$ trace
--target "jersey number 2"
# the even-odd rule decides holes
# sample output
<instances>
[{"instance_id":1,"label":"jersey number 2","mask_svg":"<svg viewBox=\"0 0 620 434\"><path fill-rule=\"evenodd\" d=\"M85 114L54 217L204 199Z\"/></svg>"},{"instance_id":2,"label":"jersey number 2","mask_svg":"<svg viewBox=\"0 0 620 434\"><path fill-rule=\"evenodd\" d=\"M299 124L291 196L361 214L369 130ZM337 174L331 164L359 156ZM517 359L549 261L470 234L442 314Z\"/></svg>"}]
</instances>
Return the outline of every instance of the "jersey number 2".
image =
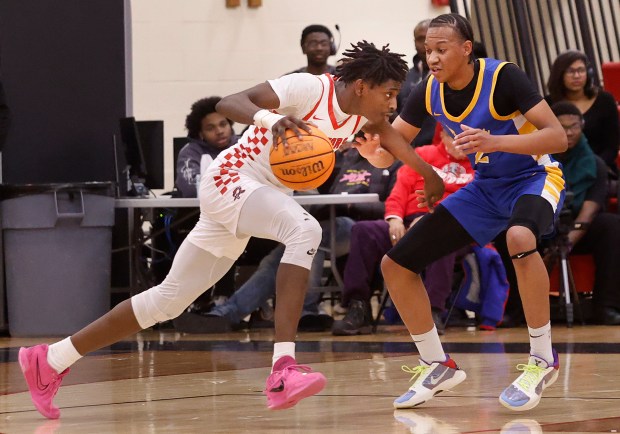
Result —
<instances>
[{"instance_id":1,"label":"jersey number 2","mask_svg":"<svg viewBox=\"0 0 620 434\"><path fill-rule=\"evenodd\" d=\"M484 155L486 154L483 152L477 152L475 156L475 164L482 163L489 163L489 157Z\"/></svg>"}]
</instances>

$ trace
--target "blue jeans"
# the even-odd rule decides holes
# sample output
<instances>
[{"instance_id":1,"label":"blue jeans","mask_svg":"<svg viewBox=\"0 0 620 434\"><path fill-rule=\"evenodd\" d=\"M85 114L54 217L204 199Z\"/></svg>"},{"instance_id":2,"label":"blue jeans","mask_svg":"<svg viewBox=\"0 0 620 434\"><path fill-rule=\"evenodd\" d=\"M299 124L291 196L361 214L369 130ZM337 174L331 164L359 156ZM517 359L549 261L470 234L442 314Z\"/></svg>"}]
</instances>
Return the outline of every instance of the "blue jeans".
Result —
<instances>
[{"instance_id":1,"label":"blue jeans","mask_svg":"<svg viewBox=\"0 0 620 434\"><path fill-rule=\"evenodd\" d=\"M254 274L223 304L212 309L209 314L226 317L233 324L239 323L245 317L261 306L269 299L275 295L276 277L277 270L285 249L284 245L279 245L263 258ZM351 229L355 221L348 217L336 217L336 257L346 255L349 251L349 245ZM323 265L325 258L325 250L319 249L315 255L309 277L309 287L320 286L323 272ZM306 295L302 315L317 315L320 298L319 292ZM320 247L330 247L330 233L329 220L320 222L323 229Z\"/></svg>"}]
</instances>

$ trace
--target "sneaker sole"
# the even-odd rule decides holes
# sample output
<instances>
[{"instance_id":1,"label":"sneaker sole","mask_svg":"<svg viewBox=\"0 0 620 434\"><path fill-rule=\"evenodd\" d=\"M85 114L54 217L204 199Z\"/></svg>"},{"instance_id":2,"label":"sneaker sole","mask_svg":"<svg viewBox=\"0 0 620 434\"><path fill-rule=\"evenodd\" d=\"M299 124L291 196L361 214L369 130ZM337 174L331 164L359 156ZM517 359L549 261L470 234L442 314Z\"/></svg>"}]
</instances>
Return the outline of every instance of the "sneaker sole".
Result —
<instances>
[{"instance_id":1,"label":"sneaker sole","mask_svg":"<svg viewBox=\"0 0 620 434\"><path fill-rule=\"evenodd\" d=\"M540 402L542 397L542 393L537 399L528 401L527 403L521 406L516 407L511 405L502 399L501 394L499 398L499 402L505 407L513 411L519 412L522 411L526 411L536 407ZM557 379L559 375L559 370L556 370L556 372L549 382L544 385L542 391L543 391L550 386L554 384Z\"/></svg>"},{"instance_id":2,"label":"sneaker sole","mask_svg":"<svg viewBox=\"0 0 620 434\"><path fill-rule=\"evenodd\" d=\"M465 380L467 376L465 372L461 370L458 370L453 378L447 380L441 384L441 388L436 391L429 397L423 401L418 402L414 404L407 402L398 403L394 401L393 405L395 409L407 409L416 407L423 404L431 399L438 394L444 391L452 389L457 386Z\"/></svg>"},{"instance_id":3,"label":"sneaker sole","mask_svg":"<svg viewBox=\"0 0 620 434\"><path fill-rule=\"evenodd\" d=\"M282 410L290 408L297 404L301 400L317 394L321 392L324 388L327 382L325 377L319 377L314 382L310 384L306 387L298 391L294 395L290 396L288 401L280 404L274 405L268 405L268 410Z\"/></svg>"}]
</instances>

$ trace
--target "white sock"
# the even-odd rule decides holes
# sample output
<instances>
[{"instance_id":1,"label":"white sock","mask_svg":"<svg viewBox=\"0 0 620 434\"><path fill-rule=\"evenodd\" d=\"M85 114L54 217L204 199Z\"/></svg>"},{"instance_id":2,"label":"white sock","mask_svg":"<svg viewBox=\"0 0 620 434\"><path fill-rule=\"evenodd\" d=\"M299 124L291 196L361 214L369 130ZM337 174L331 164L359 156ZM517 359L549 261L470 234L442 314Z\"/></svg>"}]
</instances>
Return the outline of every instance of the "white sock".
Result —
<instances>
[{"instance_id":1,"label":"white sock","mask_svg":"<svg viewBox=\"0 0 620 434\"><path fill-rule=\"evenodd\" d=\"M431 330L425 333L418 335L411 335L412 338L419 352L421 359L427 363L438 362L445 362L447 359L437 332L436 325Z\"/></svg>"},{"instance_id":2,"label":"white sock","mask_svg":"<svg viewBox=\"0 0 620 434\"><path fill-rule=\"evenodd\" d=\"M272 359L272 368L279 359L285 356L289 356L295 359L295 342L276 342L274 345L274 351Z\"/></svg>"},{"instance_id":3,"label":"white sock","mask_svg":"<svg viewBox=\"0 0 620 434\"><path fill-rule=\"evenodd\" d=\"M63 340L49 346L47 356L47 361L49 365L59 373L61 373L82 357L82 356L75 348L71 341L70 337L68 337Z\"/></svg>"},{"instance_id":4,"label":"white sock","mask_svg":"<svg viewBox=\"0 0 620 434\"><path fill-rule=\"evenodd\" d=\"M550 322L539 328L528 328L530 340L530 348L531 346L530 354L543 358L547 362L552 364L554 360L552 348L551 335L551 325Z\"/></svg>"}]
</instances>

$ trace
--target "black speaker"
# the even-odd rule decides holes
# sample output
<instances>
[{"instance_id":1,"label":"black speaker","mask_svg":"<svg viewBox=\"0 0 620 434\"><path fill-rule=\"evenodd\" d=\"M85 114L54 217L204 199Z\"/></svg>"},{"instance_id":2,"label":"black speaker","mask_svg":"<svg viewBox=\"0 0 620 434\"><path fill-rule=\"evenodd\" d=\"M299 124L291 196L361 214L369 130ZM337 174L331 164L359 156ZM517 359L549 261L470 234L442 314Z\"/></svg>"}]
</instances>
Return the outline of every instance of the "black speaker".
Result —
<instances>
[{"instance_id":1,"label":"black speaker","mask_svg":"<svg viewBox=\"0 0 620 434\"><path fill-rule=\"evenodd\" d=\"M150 189L164 189L164 122L160 120L154 121L137 121L136 123L143 153L147 173L145 179L145 185Z\"/></svg>"}]
</instances>

